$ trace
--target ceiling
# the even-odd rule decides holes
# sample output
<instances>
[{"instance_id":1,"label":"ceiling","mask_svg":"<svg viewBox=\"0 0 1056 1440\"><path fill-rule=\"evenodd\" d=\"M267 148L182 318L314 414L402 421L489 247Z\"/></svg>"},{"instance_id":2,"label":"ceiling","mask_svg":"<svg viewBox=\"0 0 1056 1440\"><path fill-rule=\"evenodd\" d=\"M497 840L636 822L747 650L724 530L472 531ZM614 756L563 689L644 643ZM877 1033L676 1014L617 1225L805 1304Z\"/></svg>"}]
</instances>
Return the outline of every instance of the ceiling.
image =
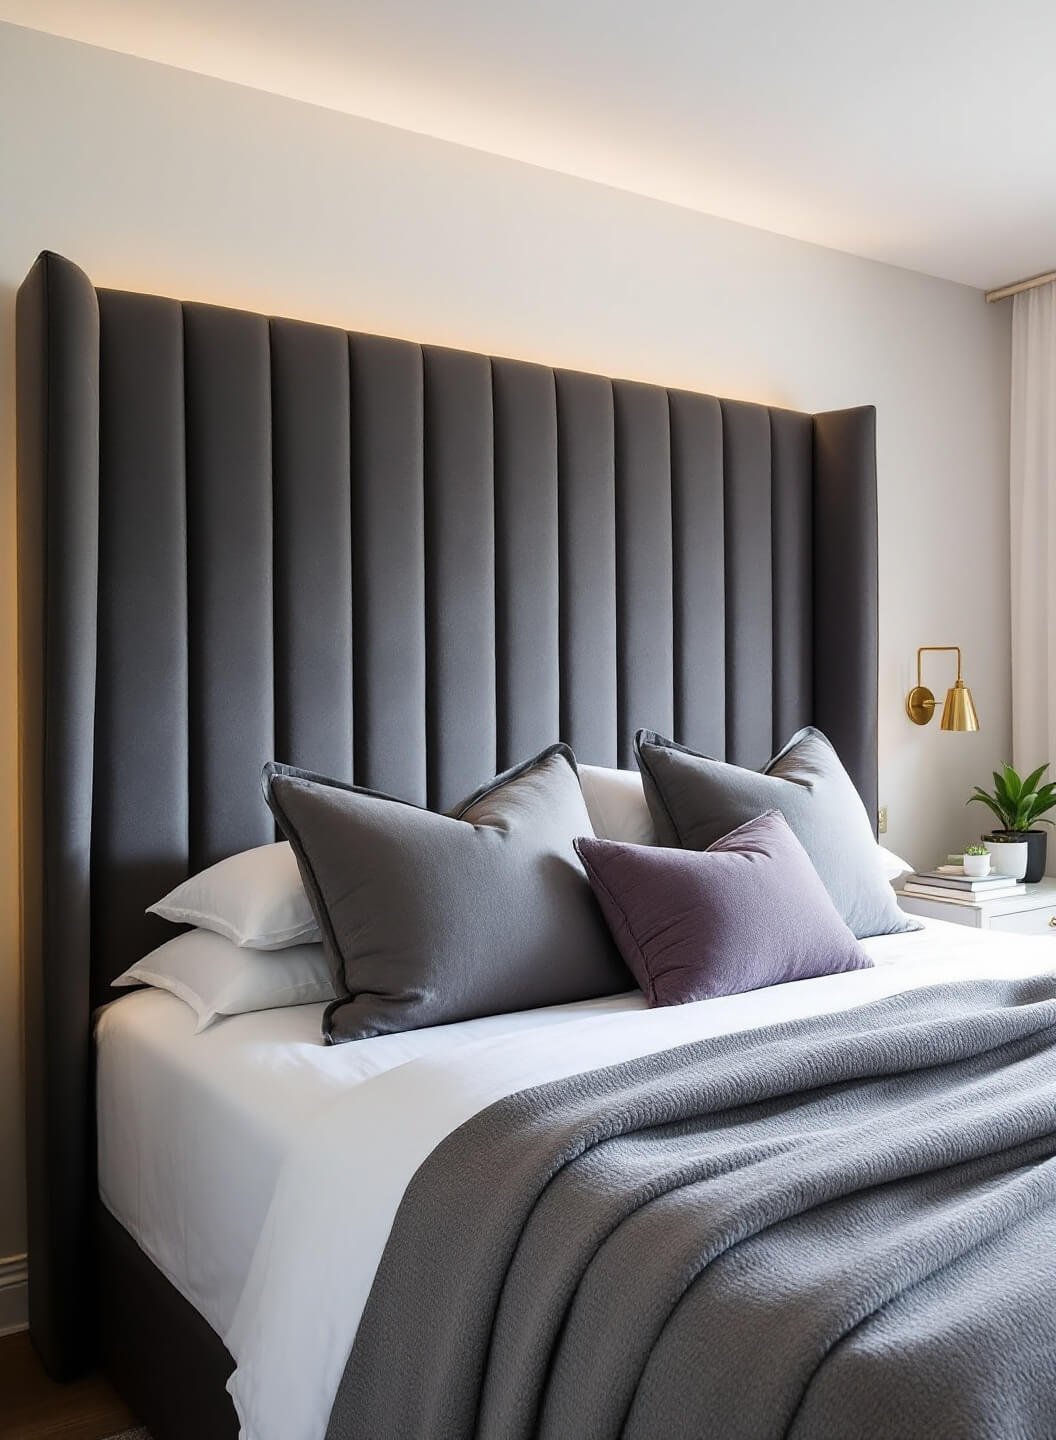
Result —
<instances>
[{"instance_id":1,"label":"ceiling","mask_svg":"<svg viewBox=\"0 0 1056 1440\"><path fill-rule=\"evenodd\" d=\"M1051 0L677 0L301 0L0 0L1 19L410 129L846 251L986 288L1056 267L1056 4Z\"/></svg>"}]
</instances>

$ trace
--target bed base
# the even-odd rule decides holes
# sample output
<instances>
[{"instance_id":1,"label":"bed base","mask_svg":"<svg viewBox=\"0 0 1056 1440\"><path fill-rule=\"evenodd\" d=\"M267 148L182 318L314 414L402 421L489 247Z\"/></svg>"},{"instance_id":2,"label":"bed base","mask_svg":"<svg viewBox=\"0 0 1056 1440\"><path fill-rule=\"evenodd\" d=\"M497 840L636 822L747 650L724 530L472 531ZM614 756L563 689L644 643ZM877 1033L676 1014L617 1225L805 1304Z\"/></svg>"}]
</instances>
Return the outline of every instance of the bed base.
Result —
<instances>
[{"instance_id":1,"label":"bed base","mask_svg":"<svg viewBox=\"0 0 1056 1440\"><path fill-rule=\"evenodd\" d=\"M100 1202L95 1203L94 1230L98 1301L98 1348L101 1365L125 1401L156 1440L237 1440L240 1425L225 1386L235 1363L215 1331L165 1277Z\"/></svg>"}]
</instances>

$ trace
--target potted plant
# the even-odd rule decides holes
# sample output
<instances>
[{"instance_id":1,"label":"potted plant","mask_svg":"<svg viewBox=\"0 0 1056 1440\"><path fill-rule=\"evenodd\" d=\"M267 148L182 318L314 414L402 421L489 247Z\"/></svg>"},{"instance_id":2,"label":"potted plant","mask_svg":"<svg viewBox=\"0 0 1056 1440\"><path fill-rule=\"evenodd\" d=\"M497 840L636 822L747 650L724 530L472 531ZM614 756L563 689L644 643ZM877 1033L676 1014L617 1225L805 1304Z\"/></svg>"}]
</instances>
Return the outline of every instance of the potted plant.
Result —
<instances>
[{"instance_id":1,"label":"potted plant","mask_svg":"<svg viewBox=\"0 0 1056 1440\"><path fill-rule=\"evenodd\" d=\"M1022 844L1026 846L1026 865L1023 877L1029 884L1039 882L1046 872L1046 832L1034 827L1037 821L1050 826L1053 822L1042 818L1046 812L1056 807L1056 783L1040 784L1049 764L1041 766L1023 779L1011 765L1005 764L999 772L993 772L994 788L990 793L978 785L966 804L977 801L985 804L997 817L1000 827L984 839L1002 845L1001 855L991 851L997 869L1006 874L1014 872L1001 863L1006 845Z\"/></svg>"},{"instance_id":2,"label":"potted plant","mask_svg":"<svg viewBox=\"0 0 1056 1440\"><path fill-rule=\"evenodd\" d=\"M980 878L986 876L990 870L991 860L989 852L984 844L976 842L968 845L964 848L962 860L965 875L972 878Z\"/></svg>"}]
</instances>

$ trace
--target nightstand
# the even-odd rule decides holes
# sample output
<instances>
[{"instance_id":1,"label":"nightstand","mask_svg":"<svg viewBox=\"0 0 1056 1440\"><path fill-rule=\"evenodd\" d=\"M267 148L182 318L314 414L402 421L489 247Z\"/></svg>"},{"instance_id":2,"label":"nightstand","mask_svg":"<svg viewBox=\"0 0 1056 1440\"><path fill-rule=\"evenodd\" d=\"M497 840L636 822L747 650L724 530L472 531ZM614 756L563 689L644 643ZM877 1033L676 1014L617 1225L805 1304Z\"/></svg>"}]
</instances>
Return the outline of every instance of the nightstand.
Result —
<instances>
[{"instance_id":1,"label":"nightstand","mask_svg":"<svg viewBox=\"0 0 1056 1440\"><path fill-rule=\"evenodd\" d=\"M1036 884L1028 886L1026 893L1002 899L985 900L970 904L951 902L898 892L898 903L903 910L910 914L993 931L1023 934L1049 934L1056 938L1056 879L1046 878Z\"/></svg>"}]
</instances>

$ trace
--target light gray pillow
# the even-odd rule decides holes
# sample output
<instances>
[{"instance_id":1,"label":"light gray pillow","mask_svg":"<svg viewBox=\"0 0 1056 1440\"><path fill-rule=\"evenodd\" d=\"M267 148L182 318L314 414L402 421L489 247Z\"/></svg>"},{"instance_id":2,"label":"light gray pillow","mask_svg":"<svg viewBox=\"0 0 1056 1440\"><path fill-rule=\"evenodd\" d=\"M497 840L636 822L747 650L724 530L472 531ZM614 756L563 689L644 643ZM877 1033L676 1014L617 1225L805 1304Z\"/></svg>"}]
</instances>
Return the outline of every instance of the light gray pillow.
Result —
<instances>
[{"instance_id":1,"label":"light gray pillow","mask_svg":"<svg viewBox=\"0 0 1056 1440\"><path fill-rule=\"evenodd\" d=\"M884 873L873 832L863 802L829 741L818 729L808 727L797 732L760 773L706 757L650 731L639 731L634 742L647 800L661 844L703 851L739 826L769 810L780 810L810 858L840 915L856 938L916 930L921 926L900 910Z\"/></svg>"},{"instance_id":2,"label":"light gray pillow","mask_svg":"<svg viewBox=\"0 0 1056 1440\"><path fill-rule=\"evenodd\" d=\"M570 749L560 744L492 781L447 815L288 767L268 764L262 773L265 796L296 855L340 993L324 1017L323 1036L334 1043L483 1016L562 1003L634 989L634 983L611 940L573 848L573 839L592 831Z\"/></svg>"}]
</instances>

